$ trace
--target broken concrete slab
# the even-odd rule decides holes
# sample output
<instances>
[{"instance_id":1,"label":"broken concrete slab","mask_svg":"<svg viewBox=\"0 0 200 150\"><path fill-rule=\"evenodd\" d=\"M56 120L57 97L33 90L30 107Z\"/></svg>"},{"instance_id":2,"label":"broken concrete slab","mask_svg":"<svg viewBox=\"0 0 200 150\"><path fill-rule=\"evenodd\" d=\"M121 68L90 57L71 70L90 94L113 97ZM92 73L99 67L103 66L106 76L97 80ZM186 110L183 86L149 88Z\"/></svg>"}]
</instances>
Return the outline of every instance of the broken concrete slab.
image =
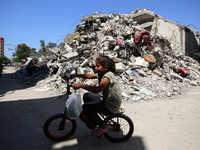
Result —
<instances>
[{"instance_id":1,"label":"broken concrete slab","mask_svg":"<svg viewBox=\"0 0 200 150\"><path fill-rule=\"evenodd\" d=\"M150 64L146 61L145 60L144 58L140 57L136 57L136 61L131 63L130 61L129 64L128 64L130 68L135 69L139 69L145 67L147 68L149 65Z\"/></svg>"},{"instance_id":2,"label":"broken concrete slab","mask_svg":"<svg viewBox=\"0 0 200 150\"><path fill-rule=\"evenodd\" d=\"M162 76L162 72L161 72L157 70L153 70L153 73L159 76Z\"/></svg>"}]
</instances>

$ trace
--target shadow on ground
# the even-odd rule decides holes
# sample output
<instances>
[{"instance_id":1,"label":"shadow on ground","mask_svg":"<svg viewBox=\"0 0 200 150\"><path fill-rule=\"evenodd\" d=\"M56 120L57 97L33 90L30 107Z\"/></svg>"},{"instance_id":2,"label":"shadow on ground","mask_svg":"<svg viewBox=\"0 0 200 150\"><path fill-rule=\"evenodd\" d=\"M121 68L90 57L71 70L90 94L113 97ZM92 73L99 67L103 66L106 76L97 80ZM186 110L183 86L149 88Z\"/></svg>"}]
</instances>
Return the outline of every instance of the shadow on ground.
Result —
<instances>
[{"instance_id":1,"label":"shadow on ground","mask_svg":"<svg viewBox=\"0 0 200 150\"><path fill-rule=\"evenodd\" d=\"M95 138L90 135L91 130L86 127L84 123L77 119L77 129L75 133L68 140L61 142L55 142L47 139L43 133L43 125L45 121L51 116L57 113L63 112L64 110L66 99L62 98L65 96L54 96L46 98L37 98L33 99L30 95L30 99L21 99L19 95L14 95L17 90L21 90L25 89L12 78L12 74L7 73L2 75L0 79L0 121L1 119L0 128L0 149L11 150L47 150L51 149L56 150L62 150L66 149L71 150L83 149L81 150L108 149L119 149L128 150L132 149L137 150L144 150L145 148L142 137L135 137L134 135L127 141L123 143L113 143L109 141L103 136L99 139ZM12 100L9 100L8 96L12 96ZM27 93L25 94L32 95L36 93ZM24 90L26 92L32 92L28 90Z\"/></svg>"},{"instance_id":2,"label":"shadow on ground","mask_svg":"<svg viewBox=\"0 0 200 150\"><path fill-rule=\"evenodd\" d=\"M7 149L11 150L13 149L28 150L26 149L33 150L44 150L53 149L57 150L70 149L85 149L89 150L96 149L131 149L140 150L144 150L145 148L141 137L134 137L134 135L127 141L123 143L113 143L109 141L103 136L99 139L95 138L90 135L91 130L87 128L84 123L77 119L77 130L71 138L65 141L61 142L55 142L47 139L43 133L43 129L42 128L44 123L47 118L54 114L63 112L65 103L65 100L60 97L50 97L52 98L36 99L19 100L8 102L0 102L0 118L1 122L0 127L0 149Z\"/></svg>"}]
</instances>

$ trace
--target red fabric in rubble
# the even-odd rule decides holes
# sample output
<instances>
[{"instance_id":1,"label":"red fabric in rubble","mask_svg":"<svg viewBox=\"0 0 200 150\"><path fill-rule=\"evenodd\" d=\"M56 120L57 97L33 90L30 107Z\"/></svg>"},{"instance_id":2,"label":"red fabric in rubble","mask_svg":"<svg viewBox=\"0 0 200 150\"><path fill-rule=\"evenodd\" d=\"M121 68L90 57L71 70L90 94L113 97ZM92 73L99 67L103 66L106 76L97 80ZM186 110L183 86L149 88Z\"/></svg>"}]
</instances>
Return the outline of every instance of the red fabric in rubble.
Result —
<instances>
[{"instance_id":1,"label":"red fabric in rubble","mask_svg":"<svg viewBox=\"0 0 200 150\"><path fill-rule=\"evenodd\" d=\"M139 41L143 38L145 42L145 45L149 48L147 49L151 50L155 47L154 46L152 43L152 39L150 37L150 32L148 31L143 31L137 30L134 35L134 40L136 44L139 44Z\"/></svg>"},{"instance_id":2,"label":"red fabric in rubble","mask_svg":"<svg viewBox=\"0 0 200 150\"><path fill-rule=\"evenodd\" d=\"M180 68L178 69L181 74L182 77L187 77L187 74L188 68L183 69L185 68Z\"/></svg>"}]
</instances>

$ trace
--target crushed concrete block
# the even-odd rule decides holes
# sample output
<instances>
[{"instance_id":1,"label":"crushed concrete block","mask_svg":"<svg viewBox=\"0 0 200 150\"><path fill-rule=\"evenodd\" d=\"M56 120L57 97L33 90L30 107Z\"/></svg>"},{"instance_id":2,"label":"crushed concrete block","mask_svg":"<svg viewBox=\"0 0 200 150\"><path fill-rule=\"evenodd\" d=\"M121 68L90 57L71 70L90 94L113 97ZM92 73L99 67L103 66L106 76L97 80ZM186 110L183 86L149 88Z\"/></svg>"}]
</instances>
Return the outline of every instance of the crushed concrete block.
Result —
<instances>
[{"instance_id":1,"label":"crushed concrete block","mask_svg":"<svg viewBox=\"0 0 200 150\"><path fill-rule=\"evenodd\" d=\"M114 51L118 51L120 48L121 47L117 45L118 46L114 46L116 47L112 50Z\"/></svg>"},{"instance_id":2,"label":"crushed concrete block","mask_svg":"<svg viewBox=\"0 0 200 150\"><path fill-rule=\"evenodd\" d=\"M159 76L162 76L162 72L161 72L157 70L153 70L153 73Z\"/></svg>"},{"instance_id":3,"label":"crushed concrete block","mask_svg":"<svg viewBox=\"0 0 200 150\"><path fill-rule=\"evenodd\" d=\"M197 82L193 80L192 80L188 83L190 83L190 85L194 86L198 86Z\"/></svg>"},{"instance_id":4,"label":"crushed concrete block","mask_svg":"<svg viewBox=\"0 0 200 150\"><path fill-rule=\"evenodd\" d=\"M116 72L123 72L124 70L124 64L120 62L121 63L116 63L115 65L116 69Z\"/></svg>"},{"instance_id":5,"label":"crushed concrete block","mask_svg":"<svg viewBox=\"0 0 200 150\"><path fill-rule=\"evenodd\" d=\"M131 55L130 60L132 63L136 62L136 60L135 56Z\"/></svg>"},{"instance_id":6,"label":"crushed concrete block","mask_svg":"<svg viewBox=\"0 0 200 150\"><path fill-rule=\"evenodd\" d=\"M136 71L138 72L138 74L143 77L147 76L145 72L141 69L140 69Z\"/></svg>"},{"instance_id":7,"label":"crushed concrete block","mask_svg":"<svg viewBox=\"0 0 200 150\"><path fill-rule=\"evenodd\" d=\"M190 70L189 73L189 77L196 80L197 79L200 77L199 75L196 71L192 70Z\"/></svg>"},{"instance_id":8,"label":"crushed concrete block","mask_svg":"<svg viewBox=\"0 0 200 150\"><path fill-rule=\"evenodd\" d=\"M87 59L86 58L80 66L82 67L86 67L84 66L88 65L89 60Z\"/></svg>"},{"instance_id":9,"label":"crushed concrete block","mask_svg":"<svg viewBox=\"0 0 200 150\"><path fill-rule=\"evenodd\" d=\"M125 72L129 75L132 75L132 70L131 69L127 69Z\"/></svg>"},{"instance_id":10,"label":"crushed concrete block","mask_svg":"<svg viewBox=\"0 0 200 150\"><path fill-rule=\"evenodd\" d=\"M179 81L183 81L183 78L177 74L173 73L170 73L169 77L170 75L170 78L174 79L178 79Z\"/></svg>"},{"instance_id":11,"label":"crushed concrete block","mask_svg":"<svg viewBox=\"0 0 200 150\"><path fill-rule=\"evenodd\" d=\"M198 71L198 70L194 68L190 68L190 70L194 71L198 76L198 79L200 75L200 71Z\"/></svg>"},{"instance_id":12,"label":"crushed concrete block","mask_svg":"<svg viewBox=\"0 0 200 150\"><path fill-rule=\"evenodd\" d=\"M103 47L102 50L104 51L108 51L109 49L109 47Z\"/></svg>"},{"instance_id":13,"label":"crushed concrete block","mask_svg":"<svg viewBox=\"0 0 200 150\"><path fill-rule=\"evenodd\" d=\"M66 59L72 59L79 56L78 52L74 51L75 52L71 52L63 55Z\"/></svg>"},{"instance_id":14,"label":"crushed concrete block","mask_svg":"<svg viewBox=\"0 0 200 150\"><path fill-rule=\"evenodd\" d=\"M140 57L136 57L136 62L132 63L130 63L128 64L130 68L135 69L139 69L144 67L148 67L149 65L150 64L146 61L145 60L145 59Z\"/></svg>"},{"instance_id":15,"label":"crushed concrete block","mask_svg":"<svg viewBox=\"0 0 200 150\"><path fill-rule=\"evenodd\" d=\"M166 93L167 97L171 97L172 96L171 92L167 91L169 92Z\"/></svg>"},{"instance_id":16,"label":"crushed concrete block","mask_svg":"<svg viewBox=\"0 0 200 150\"><path fill-rule=\"evenodd\" d=\"M114 38L111 36L106 36L102 39L101 43L104 43L102 42L108 41L109 43L116 42Z\"/></svg>"}]
</instances>

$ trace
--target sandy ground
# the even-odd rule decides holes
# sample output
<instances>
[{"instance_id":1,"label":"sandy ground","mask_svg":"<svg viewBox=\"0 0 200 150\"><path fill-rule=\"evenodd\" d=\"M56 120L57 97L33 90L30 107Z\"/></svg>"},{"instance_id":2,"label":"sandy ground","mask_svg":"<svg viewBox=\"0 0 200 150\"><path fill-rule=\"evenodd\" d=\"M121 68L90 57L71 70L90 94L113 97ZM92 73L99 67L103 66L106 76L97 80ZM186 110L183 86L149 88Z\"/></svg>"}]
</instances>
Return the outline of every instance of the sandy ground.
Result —
<instances>
[{"instance_id":1,"label":"sandy ground","mask_svg":"<svg viewBox=\"0 0 200 150\"><path fill-rule=\"evenodd\" d=\"M123 143L111 143L103 136L99 139L95 138L90 135L90 131L78 118L77 121L78 126L74 135L68 140L61 142L55 142L48 139L44 136L42 129L45 120L50 116L57 113L63 112L64 108L65 100L62 95L57 95L53 93L45 91L43 92L38 92L34 91L34 87L24 88L15 80L11 78L13 72L15 72L14 68L6 67L0 81L0 147L1 150L47 150L51 149L56 150L75 150L79 149L86 150L95 150L93 149L102 150L112 149L119 150L128 150L132 149L137 150L200 150L200 87L193 87L181 95L177 95L174 99L159 98L144 102L132 103L123 103L122 107L126 110L126 114L133 120L135 128L134 133L130 139Z\"/></svg>"}]
</instances>

